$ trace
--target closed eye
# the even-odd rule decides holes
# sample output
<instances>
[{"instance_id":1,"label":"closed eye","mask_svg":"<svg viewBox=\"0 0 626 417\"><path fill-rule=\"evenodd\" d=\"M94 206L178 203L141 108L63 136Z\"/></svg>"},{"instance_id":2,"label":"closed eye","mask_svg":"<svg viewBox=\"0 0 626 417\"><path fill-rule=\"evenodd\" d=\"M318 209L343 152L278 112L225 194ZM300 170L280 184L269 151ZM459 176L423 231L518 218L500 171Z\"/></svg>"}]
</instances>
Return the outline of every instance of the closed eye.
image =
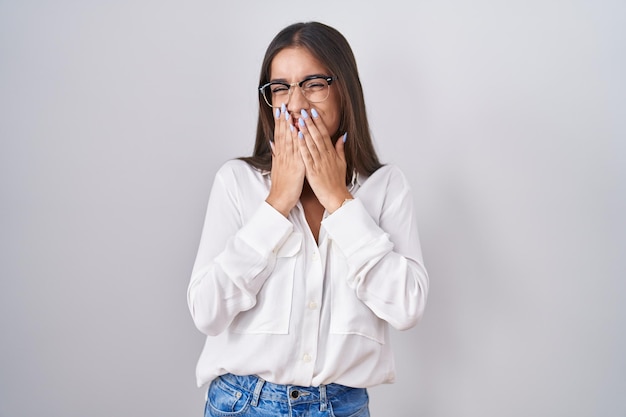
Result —
<instances>
[{"instance_id":1,"label":"closed eye","mask_svg":"<svg viewBox=\"0 0 626 417\"><path fill-rule=\"evenodd\" d=\"M272 84L270 88L272 93L275 94L285 93L289 91L289 86L282 84Z\"/></svg>"},{"instance_id":2,"label":"closed eye","mask_svg":"<svg viewBox=\"0 0 626 417\"><path fill-rule=\"evenodd\" d=\"M311 80L303 85L304 88L309 89L315 89L324 88L327 84L318 80Z\"/></svg>"}]
</instances>

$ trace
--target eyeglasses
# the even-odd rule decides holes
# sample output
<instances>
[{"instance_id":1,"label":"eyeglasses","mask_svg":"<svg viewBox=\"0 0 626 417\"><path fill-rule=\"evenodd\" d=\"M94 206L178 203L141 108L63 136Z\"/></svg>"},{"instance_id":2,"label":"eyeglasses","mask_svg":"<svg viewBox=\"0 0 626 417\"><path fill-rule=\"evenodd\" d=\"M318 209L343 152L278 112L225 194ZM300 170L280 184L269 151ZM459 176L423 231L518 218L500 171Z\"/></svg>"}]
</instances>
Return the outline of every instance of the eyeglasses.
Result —
<instances>
[{"instance_id":1,"label":"eyeglasses","mask_svg":"<svg viewBox=\"0 0 626 417\"><path fill-rule=\"evenodd\" d=\"M268 106L276 108L288 102L293 91L293 87L298 86L303 95L309 102L316 103L322 102L328 98L330 90L329 88L332 83L338 77L331 76L313 75L299 82L292 83L276 82L270 82L259 87L259 91L263 96Z\"/></svg>"}]
</instances>

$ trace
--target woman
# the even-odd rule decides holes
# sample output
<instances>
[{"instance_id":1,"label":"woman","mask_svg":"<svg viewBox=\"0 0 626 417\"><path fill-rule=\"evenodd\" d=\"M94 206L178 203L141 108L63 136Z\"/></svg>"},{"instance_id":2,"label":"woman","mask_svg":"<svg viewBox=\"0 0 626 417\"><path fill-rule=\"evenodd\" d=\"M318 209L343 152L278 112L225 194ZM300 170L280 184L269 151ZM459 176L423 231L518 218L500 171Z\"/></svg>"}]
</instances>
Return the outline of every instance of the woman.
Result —
<instances>
[{"instance_id":1,"label":"woman","mask_svg":"<svg viewBox=\"0 0 626 417\"><path fill-rule=\"evenodd\" d=\"M227 162L216 175L208 205L203 232L188 291L189 308L197 328L208 336L197 367L198 386L210 383L205 416L289 416L294 415L369 416L366 387L393 382L395 373L387 326L403 330L414 326L423 313L428 290L428 276L423 266L410 190L406 179L396 167L380 165L372 143L357 68L350 46L338 31L321 23L297 23L282 30L269 45L261 69L257 136L253 156Z\"/></svg>"}]
</instances>

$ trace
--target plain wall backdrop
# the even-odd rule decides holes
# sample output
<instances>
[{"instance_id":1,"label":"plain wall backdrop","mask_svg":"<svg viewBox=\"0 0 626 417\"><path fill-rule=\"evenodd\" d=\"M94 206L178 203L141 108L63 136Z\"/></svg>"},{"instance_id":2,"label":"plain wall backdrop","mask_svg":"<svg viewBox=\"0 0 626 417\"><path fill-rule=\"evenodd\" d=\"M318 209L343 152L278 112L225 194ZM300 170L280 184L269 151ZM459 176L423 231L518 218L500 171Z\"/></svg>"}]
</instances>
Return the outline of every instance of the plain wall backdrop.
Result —
<instances>
[{"instance_id":1,"label":"plain wall backdrop","mask_svg":"<svg viewBox=\"0 0 626 417\"><path fill-rule=\"evenodd\" d=\"M195 387L194 369L204 338L194 327L186 305L186 291L214 173L225 160L251 153L256 125L258 72L265 49L276 32L295 21L319 20L338 28L352 44L359 66L376 146L385 162L398 165L411 180L419 217L425 262L431 277L431 292L424 320L413 330L393 333L398 367L397 383L370 390L373 417L626 416L626 260L626 105L626 3L619 1L403 1L232 2L220 1L23 1L0 1L0 417L201 416L205 392Z\"/></svg>"}]
</instances>

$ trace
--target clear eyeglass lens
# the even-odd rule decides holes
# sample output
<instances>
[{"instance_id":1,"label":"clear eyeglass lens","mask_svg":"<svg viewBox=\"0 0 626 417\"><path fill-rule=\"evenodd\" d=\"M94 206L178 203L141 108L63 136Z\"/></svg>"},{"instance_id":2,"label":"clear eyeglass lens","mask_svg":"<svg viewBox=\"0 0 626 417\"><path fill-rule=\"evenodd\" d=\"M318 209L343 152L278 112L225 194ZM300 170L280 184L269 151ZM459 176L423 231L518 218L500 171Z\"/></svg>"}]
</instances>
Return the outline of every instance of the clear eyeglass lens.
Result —
<instances>
[{"instance_id":1,"label":"clear eyeglass lens","mask_svg":"<svg viewBox=\"0 0 626 417\"><path fill-rule=\"evenodd\" d=\"M329 91L329 85L326 79L320 78L315 78L317 79L308 80L303 84L301 88L305 96L309 101L314 102L319 102L324 100L328 97Z\"/></svg>"}]
</instances>

